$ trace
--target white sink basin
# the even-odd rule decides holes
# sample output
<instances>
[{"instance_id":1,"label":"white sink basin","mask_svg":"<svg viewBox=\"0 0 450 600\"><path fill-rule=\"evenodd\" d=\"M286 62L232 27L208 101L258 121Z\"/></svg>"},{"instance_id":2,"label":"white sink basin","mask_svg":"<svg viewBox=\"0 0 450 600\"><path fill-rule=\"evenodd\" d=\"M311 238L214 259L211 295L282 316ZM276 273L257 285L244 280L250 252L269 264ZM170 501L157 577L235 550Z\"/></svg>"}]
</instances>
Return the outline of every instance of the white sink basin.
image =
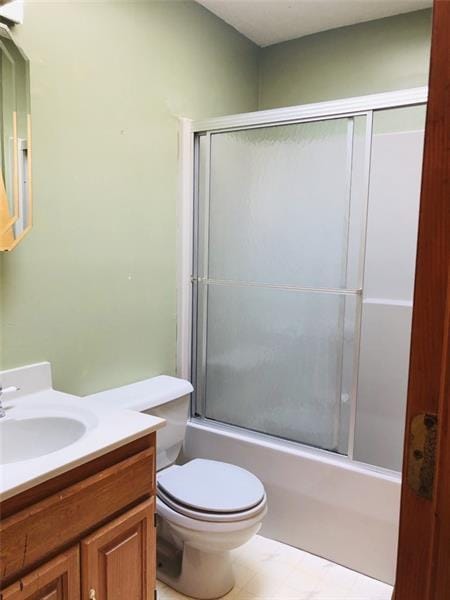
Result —
<instances>
[{"instance_id":1,"label":"white sink basin","mask_svg":"<svg viewBox=\"0 0 450 600\"><path fill-rule=\"evenodd\" d=\"M135 387L124 406L115 400L113 395L98 401L94 396L83 398L52 389L51 369L49 363L39 363L15 369L0 371L0 385L4 391L9 387L17 387L17 391L1 395L5 416L0 417L0 502L99 457L141 437L161 429L164 424L162 419L138 412L141 408L130 407L129 403L136 400ZM139 397L154 397L155 392L145 386L143 392L139 392ZM156 384L156 394L166 394L166 387ZM186 394L191 390L183 390Z\"/></svg>"},{"instance_id":2,"label":"white sink basin","mask_svg":"<svg viewBox=\"0 0 450 600\"><path fill-rule=\"evenodd\" d=\"M46 411L23 412L19 410L13 410L0 420L0 465L4 465L36 458L58 451L80 440L94 424L93 419L83 415L63 414L59 411L54 411L54 414L45 414Z\"/></svg>"}]
</instances>

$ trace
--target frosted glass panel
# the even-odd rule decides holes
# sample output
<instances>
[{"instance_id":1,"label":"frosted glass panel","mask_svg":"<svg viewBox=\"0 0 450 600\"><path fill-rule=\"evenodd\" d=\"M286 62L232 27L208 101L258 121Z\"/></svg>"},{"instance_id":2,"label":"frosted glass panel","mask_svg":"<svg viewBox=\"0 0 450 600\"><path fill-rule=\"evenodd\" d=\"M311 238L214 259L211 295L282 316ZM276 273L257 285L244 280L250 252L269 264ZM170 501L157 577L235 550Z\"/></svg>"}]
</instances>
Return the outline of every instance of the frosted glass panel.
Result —
<instances>
[{"instance_id":1,"label":"frosted glass panel","mask_svg":"<svg viewBox=\"0 0 450 600\"><path fill-rule=\"evenodd\" d=\"M341 388L352 377L343 377L342 365L352 361L344 361L344 352L353 350L356 297L333 294L301 292L261 287L218 285L210 284L208 288L208 323L206 359L206 416L212 419L331 450L338 450L342 402L347 403L351 390Z\"/></svg>"},{"instance_id":2,"label":"frosted glass panel","mask_svg":"<svg viewBox=\"0 0 450 600\"><path fill-rule=\"evenodd\" d=\"M323 121L211 134L211 149L209 223L209 277L214 279L294 285L317 288L334 288L357 287L355 267L351 268L352 281L347 281L350 231L354 232L355 247L360 248L361 221L356 222L350 229L350 204L361 206L361 194L352 194L351 185L360 182L364 162L360 152L353 152L353 147L358 141L354 134L354 119L343 118ZM354 205L352 214L361 216L361 210ZM358 117L362 127L365 131L365 117ZM354 260L358 259L358 250L350 253ZM353 154L359 154L358 163L353 158Z\"/></svg>"},{"instance_id":3,"label":"frosted glass panel","mask_svg":"<svg viewBox=\"0 0 450 600\"><path fill-rule=\"evenodd\" d=\"M197 139L197 219L194 300L196 324L193 349L196 357L195 381L197 413L207 418L341 453L348 453L351 414L354 397L356 344L361 298L357 290L362 287L362 267L367 195L367 119L365 115L235 131L206 133Z\"/></svg>"}]
</instances>

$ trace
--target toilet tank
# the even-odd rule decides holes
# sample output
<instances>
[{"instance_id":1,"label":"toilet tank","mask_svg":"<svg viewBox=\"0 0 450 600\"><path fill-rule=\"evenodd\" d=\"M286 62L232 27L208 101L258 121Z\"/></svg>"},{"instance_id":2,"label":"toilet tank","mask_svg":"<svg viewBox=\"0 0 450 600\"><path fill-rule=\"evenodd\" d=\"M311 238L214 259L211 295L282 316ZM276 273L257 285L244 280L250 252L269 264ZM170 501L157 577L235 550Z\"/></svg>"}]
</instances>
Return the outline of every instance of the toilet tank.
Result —
<instances>
[{"instance_id":1,"label":"toilet tank","mask_svg":"<svg viewBox=\"0 0 450 600\"><path fill-rule=\"evenodd\" d=\"M185 435L187 423L189 415L190 401L189 395L185 395L180 398L166 401L149 409L141 412L165 419L167 424L157 432L157 456L156 467L157 471L169 466L175 462L181 450Z\"/></svg>"},{"instance_id":2,"label":"toilet tank","mask_svg":"<svg viewBox=\"0 0 450 600\"><path fill-rule=\"evenodd\" d=\"M89 397L91 401L107 403L117 408L134 410L162 418L166 420L166 425L157 432L157 471L174 463L178 456L182 447L189 415L190 394L193 390L191 383L186 380L169 376L162 375L95 394Z\"/></svg>"}]
</instances>

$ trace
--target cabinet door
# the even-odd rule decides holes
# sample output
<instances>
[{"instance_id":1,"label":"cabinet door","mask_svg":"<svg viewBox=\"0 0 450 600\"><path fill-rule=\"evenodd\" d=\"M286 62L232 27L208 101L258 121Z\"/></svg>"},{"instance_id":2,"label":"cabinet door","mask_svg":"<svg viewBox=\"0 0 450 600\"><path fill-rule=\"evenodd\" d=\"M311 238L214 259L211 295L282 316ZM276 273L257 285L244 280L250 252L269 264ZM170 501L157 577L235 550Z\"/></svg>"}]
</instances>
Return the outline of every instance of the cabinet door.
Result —
<instances>
[{"instance_id":1,"label":"cabinet door","mask_svg":"<svg viewBox=\"0 0 450 600\"><path fill-rule=\"evenodd\" d=\"M80 600L80 576L79 551L78 546L59 555L54 559L38 568L4 590L0 594L0 600Z\"/></svg>"},{"instance_id":2,"label":"cabinet door","mask_svg":"<svg viewBox=\"0 0 450 600\"><path fill-rule=\"evenodd\" d=\"M156 573L156 541L154 521L154 499L151 498L109 523L86 538L81 543L82 579L82 600L149 600L153 598Z\"/></svg>"}]
</instances>

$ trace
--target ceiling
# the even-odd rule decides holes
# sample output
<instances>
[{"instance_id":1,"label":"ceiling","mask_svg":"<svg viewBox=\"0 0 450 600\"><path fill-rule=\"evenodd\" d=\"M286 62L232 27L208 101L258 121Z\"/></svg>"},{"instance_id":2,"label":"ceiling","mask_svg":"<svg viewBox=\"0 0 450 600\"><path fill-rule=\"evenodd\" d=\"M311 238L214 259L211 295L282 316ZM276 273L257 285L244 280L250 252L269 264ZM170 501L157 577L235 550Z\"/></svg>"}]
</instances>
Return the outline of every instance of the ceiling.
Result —
<instances>
[{"instance_id":1,"label":"ceiling","mask_svg":"<svg viewBox=\"0 0 450 600\"><path fill-rule=\"evenodd\" d=\"M432 6L432 0L196 0L201 4L259 46L264 46L343 26L422 9Z\"/></svg>"}]
</instances>

